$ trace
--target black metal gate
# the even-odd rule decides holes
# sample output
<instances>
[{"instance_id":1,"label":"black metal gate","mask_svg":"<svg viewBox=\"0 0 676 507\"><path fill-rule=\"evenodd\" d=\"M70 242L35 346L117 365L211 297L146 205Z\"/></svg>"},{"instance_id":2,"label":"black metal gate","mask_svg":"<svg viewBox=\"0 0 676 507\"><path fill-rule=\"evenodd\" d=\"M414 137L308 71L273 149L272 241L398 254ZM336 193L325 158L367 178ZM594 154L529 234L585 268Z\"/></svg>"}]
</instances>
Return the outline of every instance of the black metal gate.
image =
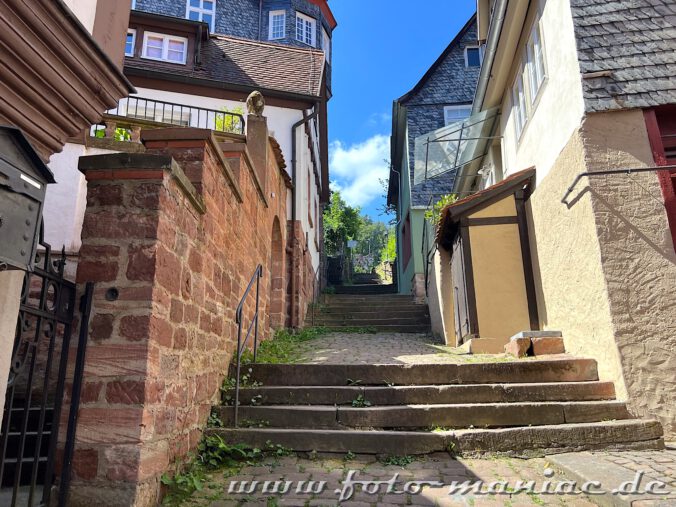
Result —
<instances>
[{"instance_id":1,"label":"black metal gate","mask_svg":"<svg viewBox=\"0 0 676 507\"><path fill-rule=\"evenodd\" d=\"M82 374L93 288L93 284L87 284L80 308L81 329L76 352L71 340L76 308L76 284L64 278L66 259L65 250L53 258L50 246L44 242L42 227L34 272L25 274L0 434L0 506L29 507L54 505L56 499L61 507L66 503ZM61 415L66 409L66 403L70 404L66 439L57 447ZM58 493L52 493L56 483L57 453L60 457L61 479L58 486ZM69 356L72 352L76 354L75 368L71 368L67 378ZM71 396L65 401L66 390Z\"/></svg>"}]
</instances>

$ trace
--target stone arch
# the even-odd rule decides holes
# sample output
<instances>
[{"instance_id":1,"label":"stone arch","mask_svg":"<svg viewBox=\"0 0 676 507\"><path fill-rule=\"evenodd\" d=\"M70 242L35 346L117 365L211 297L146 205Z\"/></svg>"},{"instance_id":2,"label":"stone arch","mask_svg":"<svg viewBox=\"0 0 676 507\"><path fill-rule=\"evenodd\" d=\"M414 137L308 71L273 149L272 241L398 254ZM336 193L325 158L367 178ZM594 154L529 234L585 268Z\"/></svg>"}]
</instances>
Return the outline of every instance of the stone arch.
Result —
<instances>
[{"instance_id":1,"label":"stone arch","mask_svg":"<svg viewBox=\"0 0 676 507\"><path fill-rule=\"evenodd\" d=\"M269 292L270 296L270 324L273 329L277 329L283 327L285 323L285 275L284 252L284 241L279 218L275 216L272 226L270 263L269 270L270 288Z\"/></svg>"}]
</instances>

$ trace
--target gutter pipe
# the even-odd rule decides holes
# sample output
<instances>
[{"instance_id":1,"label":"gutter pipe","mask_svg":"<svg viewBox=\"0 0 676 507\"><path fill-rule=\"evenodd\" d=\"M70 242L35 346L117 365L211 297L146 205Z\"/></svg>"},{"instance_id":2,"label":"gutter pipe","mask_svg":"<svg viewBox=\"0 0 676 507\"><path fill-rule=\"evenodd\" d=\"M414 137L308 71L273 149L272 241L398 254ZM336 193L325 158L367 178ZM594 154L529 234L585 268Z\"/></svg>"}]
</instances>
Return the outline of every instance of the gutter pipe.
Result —
<instances>
[{"instance_id":1,"label":"gutter pipe","mask_svg":"<svg viewBox=\"0 0 676 507\"><path fill-rule=\"evenodd\" d=\"M481 111L485 97L495 58L498 44L504 23L509 0L497 0L496 11L499 14L491 24L483 63L473 103L472 114L475 114Z\"/></svg>"},{"instance_id":2,"label":"gutter pipe","mask_svg":"<svg viewBox=\"0 0 676 507\"><path fill-rule=\"evenodd\" d=\"M292 127L292 156L291 165L293 173L292 176L293 194L292 199L292 226L291 251L293 253L297 245L295 231L295 225L297 217L297 183L298 179L297 154L297 129L302 126L308 123L319 115L318 102L314 107L314 112L310 115L296 122ZM295 273L292 264L291 289L291 317L293 326L293 318L296 310L295 297L297 289Z\"/></svg>"}]
</instances>

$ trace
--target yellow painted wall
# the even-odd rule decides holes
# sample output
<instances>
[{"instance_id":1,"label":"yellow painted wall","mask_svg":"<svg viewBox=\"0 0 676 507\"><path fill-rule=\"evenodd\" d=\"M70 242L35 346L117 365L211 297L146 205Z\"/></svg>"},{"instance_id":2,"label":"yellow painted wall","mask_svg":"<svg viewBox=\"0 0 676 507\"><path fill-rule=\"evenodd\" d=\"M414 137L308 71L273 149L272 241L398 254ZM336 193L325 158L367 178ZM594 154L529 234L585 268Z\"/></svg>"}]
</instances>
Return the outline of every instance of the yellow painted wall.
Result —
<instances>
[{"instance_id":1,"label":"yellow painted wall","mask_svg":"<svg viewBox=\"0 0 676 507\"><path fill-rule=\"evenodd\" d=\"M530 329L529 319L518 224L503 224L486 226L470 226L469 231L476 296L477 312L480 338L494 338L503 339L506 344L510 337L519 332Z\"/></svg>"},{"instance_id":2,"label":"yellow painted wall","mask_svg":"<svg viewBox=\"0 0 676 507\"><path fill-rule=\"evenodd\" d=\"M471 215L471 218L503 217L512 216L517 216L516 206L514 198L511 196L501 200Z\"/></svg>"},{"instance_id":3,"label":"yellow painted wall","mask_svg":"<svg viewBox=\"0 0 676 507\"><path fill-rule=\"evenodd\" d=\"M619 351L621 372L624 376L630 409L638 416L660 418L669 439L676 436L676 287L676 256L656 173L649 172L630 175L598 176L589 178L575 189L578 193L588 188L596 221L596 230L616 343ZM642 110L589 114L583 124L587 170L594 171L612 168L654 166Z\"/></svg>"},{"instance_id":4,"label":"yellow painted wall","mask_svg":"<svg viewBox=\"0 0 676 507\"><path fill-rule=\"evenodd\" d=\"M627 396L620 364L619 350L615 342L607 288L601 265L601 255L591 197L588 191L584 191L585 181L581 181L572 197L577 200L570 209L560 201L578 173L586 171L584 152L584 142L581 132L577 130L547 175L537 187L528 202L531 248L538 301L538 310L542 328L562 331L568 353L597 359L601 378L615 382L618 394L622 397Z\"/></svg>"}]
</instances>

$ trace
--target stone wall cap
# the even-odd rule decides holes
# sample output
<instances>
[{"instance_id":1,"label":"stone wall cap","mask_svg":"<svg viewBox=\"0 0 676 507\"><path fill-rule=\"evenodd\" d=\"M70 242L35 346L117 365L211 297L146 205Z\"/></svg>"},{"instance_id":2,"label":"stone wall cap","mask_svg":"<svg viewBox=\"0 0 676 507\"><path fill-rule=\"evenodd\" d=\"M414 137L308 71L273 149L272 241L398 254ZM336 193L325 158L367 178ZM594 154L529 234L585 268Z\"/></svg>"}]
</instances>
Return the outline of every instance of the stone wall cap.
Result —
<instances>
[{"instance_id":1,"label":"stone wall cap","mask_svg":"<svg viewBox=\"0 0 676 507\"><path fill-rule=\"evenodd\" d=\"M172 170L173 157L166 155L162 155L143 153L112 153L99 155L83 156L79 158L78 165L78 169L82 172L93 170L118 170L122 169L167 170Z\"/></svg>"},{"instance_id":2,"label":"stone wall cap","mask_svg":"<svg viewBox=\"0 0 676 507\"><path fill-rule=\"evenodd\" d=\"M561 338L563 335L561 331L523 331L511 337L511 340L516 340L524 338Z\"/></svg>"},{"instance_id":3,"label":"stone wall cap","mask_svg":"<svg viewBox=\"0 0 676 507\"><path fill-rule=\"evenodd\" d=\"M190 127L168 127L170 128L150 129L145 129L141 131L141 137L142 141L166 141L189 140L207 140L211 138L213 131L209 129L201 129Z\"/></svg>"}]
</instances>

